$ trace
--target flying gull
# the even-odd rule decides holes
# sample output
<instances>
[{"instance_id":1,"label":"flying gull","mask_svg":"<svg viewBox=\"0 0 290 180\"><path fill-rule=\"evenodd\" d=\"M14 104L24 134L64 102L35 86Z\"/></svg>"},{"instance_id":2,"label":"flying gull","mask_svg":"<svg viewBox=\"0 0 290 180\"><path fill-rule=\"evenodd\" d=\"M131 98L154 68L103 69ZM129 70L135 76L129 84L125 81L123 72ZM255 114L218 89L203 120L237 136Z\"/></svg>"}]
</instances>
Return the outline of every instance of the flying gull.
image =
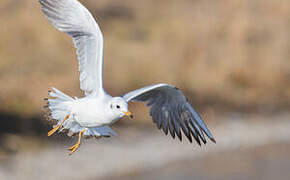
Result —
<instances>
[{"instance_id":1,"label":"flying gull","mask_svg":"<svg viewBox=\"0 0 290 180\"><path fill-rule=\"evenodd\" d=\"M53 26L60 31L68 34L73 39L79 63L80 81L80 89L84 91L85 96L81 98L73 98L54 88L49 93L50 98L46 98L51 115L53 119L57 120L57 123L53 129L47 133L49 137L56 131L68 130L69 134L79 134L78 142L75 145L69 148L71 155L80 147L82 136L109 137L117 134L109 127L124 116L133 117L128 110L128 102L133 101L145 102L150 108L150 115L158 128L163 130L165 134L170 133L173 138L177 137L182 141L182 132L191 143L193 139L199 144L206 143L206 136L215 143L215 139L199 115L189 103L186 98L180 90L174 86L166 84L155 84L138 89L117 97L113 97L106 93L103 87L102 77L103 63L103 35L98 25L91 14L81 3L76 0L39 0L42 7L42 11Z\"/></svg>"}]
</instances>

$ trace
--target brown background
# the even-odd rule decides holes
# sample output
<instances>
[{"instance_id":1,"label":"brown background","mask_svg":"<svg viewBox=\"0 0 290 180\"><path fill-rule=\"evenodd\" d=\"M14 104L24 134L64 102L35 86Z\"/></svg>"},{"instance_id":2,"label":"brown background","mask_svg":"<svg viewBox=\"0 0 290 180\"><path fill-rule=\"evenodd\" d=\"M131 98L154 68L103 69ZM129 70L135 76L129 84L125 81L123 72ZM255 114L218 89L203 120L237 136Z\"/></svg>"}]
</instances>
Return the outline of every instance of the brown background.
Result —
<instances>
[{"instance_id":1,"label":"brown background","mask_svg":"<svg viewBox=\"0 0 290 180\"><path fill-rule=\"evenodd\" d=\"M288 128L290 97L290 0L250 0L238 1L222 0L218 1L202 0L148 0L144 1L122 0L82 0L81 2L90 10L102 29L105 41L104 84L106 91L113 95L119 95L131 90L154 83L165 82L179 87L188 97L210 127L217 140L217 145L208 147L211 151L208 156L202 157L178 158L149 170L142 166L136 173L130 165L116 174L109 177L113 178L134 179L138 178L165 179L228 179L264 179L271 178L267 174L277 174L276 179L287 179L289 173L285 167L289 167L289 156L285 149L289 149L289 134L279 129ZM65 148L75 141L62 135L49 138L45 136L51 125L46 122L43 107L43 98L47 96L47 90L53 86L72 96L82 96L79 88L76 55L70 38L54 29L44 17L36 0L0 0L0 7L0 174L0 178L16 178L25 174L27 178L41 179L42 174L47 174L47 179L53 178L48 170L34 168L26 171L15 165L15 159L21 161L23 166L32 162L37 164L39 157L59 158L66 155ZM140 104L130 104L130 108L136 118L132 121L126 119L122 120L114 127L120 136L114 140L89 140L88 145L83 145L81 149L91 148L93 154L108 143L112 146L107 152L121 153L113 150L126 140L129 147L140 151L140 156L147 156L145 150L138 149L134 142L142 142L144 136L150 136L154 132L159 139L152 138L154 142L160 140L167 142L167 149L182 146L188 147L188 143L180 143L163 136L152 124L146 108ZM93 163L86 172L80 171L79 176L87 179L107 176L95 170ZM240 139L245 137L257 140L265 139L262 143L253 147ZM75 156L89 160L92 154L80 151ZM254 128L253 123L262 130L251 129L254 133L250 136L247 128L241 130L241 126ZM233 164L238 165L241 161L249 162L236 167L223 159L233 159ZM275 130L273 138L264 136L261 132L270 132ZM63 179L70 178L70 168L62 174ZM219 147L227 139L229 143L224 149ZM237 122L242 123L227 129L228 125ZM127 156L128 161L135 161L134 156ZM212 166L206 165L198 165L204 161ZM101 164L109 161L104 158L104 162L94 162ZM145 149L152 147L149 142ZM235 143L241 148L234 149ZM260 159L253 155L258 152ZM170 159L169 155L160 160ZM246 171L249 169L259 169L255 171ZM10 160L9 168L5 163ZM226 128L229 134L223 134ZM105 156L100 153L93 156ZM194 152L197 145L192 145ZM230 164L223 169L223 164ZM123 167L122 163L115 168ZM221 131L221 136L215 135ZM37 159L34 153L39 153ZM146 167L152 165L144 163ZM173 151L177 154L183 152ZM240 135L234 135L238 131ZM60 153L55 152L59 148ZM69 165L70 159L66 159Z\"/></svg>"}]
</instances>

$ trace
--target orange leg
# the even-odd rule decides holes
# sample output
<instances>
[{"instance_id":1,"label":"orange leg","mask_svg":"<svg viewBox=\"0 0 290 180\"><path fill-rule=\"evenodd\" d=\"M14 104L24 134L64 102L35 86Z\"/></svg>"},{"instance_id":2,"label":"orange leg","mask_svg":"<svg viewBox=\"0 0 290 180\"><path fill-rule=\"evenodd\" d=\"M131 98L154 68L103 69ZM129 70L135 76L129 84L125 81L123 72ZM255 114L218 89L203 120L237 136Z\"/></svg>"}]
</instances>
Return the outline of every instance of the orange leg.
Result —
<instances>
[{"instance_id":1,"label":"orange leg","mask_svg":"<svg viewBox=\"0 0 290 180\"><path fill-rule=\"evenodd\" d=\"M83 130L79 132L78 142L76 144L69 148L67 149L71 151L69 154L70 155L72 155L79 147L81 143L81 139L82 135L86 130L86 129Z\"/></svg>"},{"instance_id":2,"label":"orange leg","mask_svg":"<svg viewBox=\"0 0 290 180\"><path fill-rule=\"evenodd\" d=\"M50 136L54 133L61 127L62 127L63 123L71 116L67 115L66 115L63 121L58 125L50 131L48 132L48 136Z\"/></svg>"}]
</instances>

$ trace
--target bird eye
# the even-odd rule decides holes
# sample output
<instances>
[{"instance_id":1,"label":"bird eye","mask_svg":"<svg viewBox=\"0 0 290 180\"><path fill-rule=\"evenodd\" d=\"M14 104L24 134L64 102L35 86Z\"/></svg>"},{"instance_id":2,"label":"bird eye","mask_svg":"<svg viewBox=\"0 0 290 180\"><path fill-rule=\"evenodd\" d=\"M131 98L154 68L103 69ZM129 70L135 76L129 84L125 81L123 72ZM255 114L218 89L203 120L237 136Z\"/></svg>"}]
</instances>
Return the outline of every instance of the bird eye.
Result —
<instances>
[{"instance_id":1,"label":"bird eye","mask_svg":"<svg viewBox=\"0 0 290 180\"><path fill-rule=\"evenodd\" d=\"M120 106L119 105L116 106L119 110Z\"/></svg>"}]
</instances>

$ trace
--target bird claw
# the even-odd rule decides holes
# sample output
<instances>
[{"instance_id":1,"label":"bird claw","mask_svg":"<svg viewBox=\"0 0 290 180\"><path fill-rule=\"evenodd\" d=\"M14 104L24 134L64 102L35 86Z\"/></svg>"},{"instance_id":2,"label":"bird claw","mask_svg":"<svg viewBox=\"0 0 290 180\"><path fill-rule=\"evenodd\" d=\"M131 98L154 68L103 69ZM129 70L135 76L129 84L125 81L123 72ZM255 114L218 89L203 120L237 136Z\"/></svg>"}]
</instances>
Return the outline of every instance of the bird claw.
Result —
<instances>
[{"instance_id":1,"label":"bird claw","mask_svg":"<svg viewBox=\"0 0 290 180\"><path fill-rule=\"evenodd\" d=\"M67 149L69 150L73 150L71 149L78 148L79 147L79 143L76 143L76 144L72 146L69 148Z\"/></svg>"},{"instance_id":2,"label":"bird claw","mask_svg":"<svg viewBox=\"0 0 290 180\"><path fill-rule=\"evenodd\" d=\"M70 155L71 155L79 148L80 144L81 143L78 143L74 145L71 147L67 149L70 150L69 156Z\"/></svg>"},{"instance_id":3,"label":"bird claw","mask_svg":"<svg viewBox=\"0 0 290 180\"><path fill-rule=\"evenodd\" d=\"M63 123L70 117L69 113L68 115L66 115L63 121L58 125L51 130L49 131L47 135L50 136L54 133L61 127L62 127Z\"/></svg>"},{"instance_id":4,"label":"bird claw","mask_svg":"<svg viewBox=\"0 0 290 180\"><path fill-rule=\"evenodd\" d=\"M69 154L70 155L72 155L79 147L81 143L81 139L82 135L86 130L83 130L79 132L79 136L78 141L76 144L69 148L67 149L71 151Z\"/></svg>"},{"instance_id":5,"label":"bird claw","mask_svg":"<svg viewBox=\"0 0 290 180\"><path fill-rule=\"evenodd\" d=\"M47 135L50 136L58 130L61 126L57 126L55 127L51 130L49 131Z\"/></svg>"}]
</instances>

